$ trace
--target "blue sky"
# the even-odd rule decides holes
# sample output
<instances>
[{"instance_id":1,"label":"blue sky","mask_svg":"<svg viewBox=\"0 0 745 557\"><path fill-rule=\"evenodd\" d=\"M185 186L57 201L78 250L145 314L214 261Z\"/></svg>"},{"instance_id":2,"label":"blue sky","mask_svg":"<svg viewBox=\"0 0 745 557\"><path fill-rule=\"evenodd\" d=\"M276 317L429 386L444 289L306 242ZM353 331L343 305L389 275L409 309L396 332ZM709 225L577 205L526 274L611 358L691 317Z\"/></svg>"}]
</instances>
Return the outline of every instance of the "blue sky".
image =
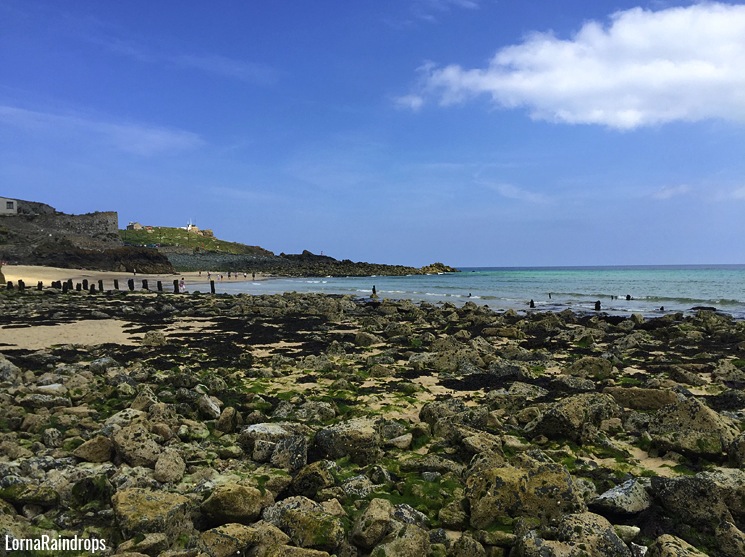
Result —
<instances>
[{"instance_id":1,"label":"blue sky","mask_svg":"<svg viewBox=\"0 0 745 557\"><path fill-rule=\"evenodd\" d=\"M223 238L292 254L306 249L344 259L418 265L438 261L463 266L745 263L745 2L726 3L522 0L224 1L169 0L128 2L0 0L0 196L42 201L68 213L116 210L123 228L128 222L182 227L190 220Z\"/></svg>"}]
</instances>

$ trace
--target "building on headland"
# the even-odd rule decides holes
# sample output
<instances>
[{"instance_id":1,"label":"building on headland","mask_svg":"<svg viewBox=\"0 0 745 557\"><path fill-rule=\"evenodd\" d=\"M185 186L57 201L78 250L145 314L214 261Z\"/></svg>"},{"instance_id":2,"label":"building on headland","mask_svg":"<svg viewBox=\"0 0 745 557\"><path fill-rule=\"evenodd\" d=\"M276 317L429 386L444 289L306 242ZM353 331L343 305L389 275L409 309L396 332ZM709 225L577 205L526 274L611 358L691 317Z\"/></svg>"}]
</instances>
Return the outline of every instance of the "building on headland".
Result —
<instances>
[{"instance_id":1,"label":"building on headland","mask_svg":"<svg viewBox=\"0 0 745 557\"><path fill-rule=\"evenodd\" d=\"M138 230L143 230L144 227L138 222L129 222L126 228L128 230L133 230L137 231Z\"/></svg>"},{"instance_id":2,"label":"building on headland","mask_svg":"<svg viewBox=\"0 0 745 557\"><path fill-rule=\"evenodd\" d=\"M0 215L16 215L18 210L18 201L14 199L8 198L0 197Z\"/></svg>"}]
</instances>

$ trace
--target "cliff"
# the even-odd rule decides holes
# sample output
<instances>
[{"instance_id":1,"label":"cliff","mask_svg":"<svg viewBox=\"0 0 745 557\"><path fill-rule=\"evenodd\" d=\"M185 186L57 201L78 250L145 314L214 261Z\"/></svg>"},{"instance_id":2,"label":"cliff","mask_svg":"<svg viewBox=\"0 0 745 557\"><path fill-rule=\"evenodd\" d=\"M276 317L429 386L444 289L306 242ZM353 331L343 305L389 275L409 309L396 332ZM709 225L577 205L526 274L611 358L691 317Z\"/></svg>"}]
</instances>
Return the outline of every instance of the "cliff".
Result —
<instances>
[{"instance_id":1,"label":"cliff","mask_svg":"<svg viewBox=\"0 0 745 557\"><path fill-rule=\"evenodd\" d=\"M17 199L17 213L0 215L0 259L22 264L105 270L128 271L136 268L144 272L174 272L166 256L146 250L125 247L118 233L118 213L112 211L73 215L60 212L46 204Z\"/></svg>"}]
</instances>

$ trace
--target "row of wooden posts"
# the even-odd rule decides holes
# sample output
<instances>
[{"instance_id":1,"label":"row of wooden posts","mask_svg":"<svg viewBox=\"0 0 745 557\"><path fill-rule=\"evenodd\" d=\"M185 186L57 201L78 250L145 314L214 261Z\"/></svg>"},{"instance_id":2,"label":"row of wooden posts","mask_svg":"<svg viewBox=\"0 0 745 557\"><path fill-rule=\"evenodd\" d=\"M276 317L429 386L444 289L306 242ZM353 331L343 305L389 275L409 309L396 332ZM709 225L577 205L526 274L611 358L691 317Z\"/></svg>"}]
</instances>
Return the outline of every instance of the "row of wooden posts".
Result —
<instances>
[{"instance_id":1,"label":"row of wooden posts","mask_svg":"<svg viewBox=\"0 0 745 557\"><path fill-rule=\"evenodd\" d=\"M73 290L80 292L84 291L92 293L100 292L104 292L104 287L103 280L99 280L97 285L84 278L81 283L73 284L72 278L65 281L53 281L50 287L62 290L63 293ZM28 288L24 281L19 279L16 286L11 280L6 283L6 290L12 290L17 289L22 292ZM134 291L136 287L135 283L135 279L128 279L127 284L129 291ZM173 293L180 293L179 280L173 280ZM150 291L148 279L142 279L142 290ZM157 292L163 292L163 286L162 281L158 280L156 284ZM118 280L114 278L113 285L113 289L118 292L120 289ZM215 281L210 279L210 285L211 293L215 295ZM42 281L38 281L36 290L41 291L44 287Z\"/></svg>"}]
</instances>

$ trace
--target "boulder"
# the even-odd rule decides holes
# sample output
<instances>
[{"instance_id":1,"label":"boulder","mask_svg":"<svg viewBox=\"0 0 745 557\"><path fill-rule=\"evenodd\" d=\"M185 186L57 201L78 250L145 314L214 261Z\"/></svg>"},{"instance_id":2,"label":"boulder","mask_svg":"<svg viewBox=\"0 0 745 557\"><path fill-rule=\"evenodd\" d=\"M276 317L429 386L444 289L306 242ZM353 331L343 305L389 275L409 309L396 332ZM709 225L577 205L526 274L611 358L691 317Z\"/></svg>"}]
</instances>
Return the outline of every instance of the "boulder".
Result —
<instances>
[{"instance_id":1,"label":"boulder","mask_svg":"<svg viewBox=\"0 0 745 557\"><path fill-rule=\"evenodd\" d=\"M582 512L587 509L582 496L582 489L563 465L546 460L542 461L527 455L519 455L513 459L512 463L476 471L467 478L465 495L470 504L471 515L470 520L472 527L481 529L522 516L553 518L569 513Z\"/></svg>"},{"instance_id":2,"label":"boulder","mask_svg":"<svg viewBox=\"0 0 745 557\"><path fill-rule=\"evenodd\" d=\"M627 515L634 514L644 511L651 506L652 500L646 489L650 486L650 480L645 478L633 478L603 493L592 501L591 507L597 509L602 512Z\"/></svg>"},{"instance_id":3,"label":"boulder","mask_svg":"<svg viewBox=\"0 0 745 557\"><path fill-rule=\"evenodd\" d=\"M206 500L201 504L201 510L210 524L217 525L232 523L250 524L258 518L265 507L272 503L272 496L267 492L263 494L257 488L236 484L222 484L217 486Z\"/></svg>"},{"instance_id":4,"label":"boulder","mask_svg":"<svg viewBox=\"0 0 745 557\"><path fill-rule=\"evenodd\" d=\"M186 465L183 459L177 450L173 449L166 449L158 458L155 464L153 477L158 481L162 483L171 483L180 481L184 476Z\"/></svg>"},{"instance_id":5,"label":"boulder","mask_svg":"<svg viewBox=\"0 0 745 557\"><path fill-rule=\"evenodd\" d=\"M531 530L526 534L518 538L515 549L516 553L522 557L567 557L571 556L602 557L632 557L631 551L615 532L613 527L604 517L586 511L585 513L571 514L563 517L555 531L549 530L545 531Z\"/></svg>"},{"instance_id":6,"label":"boulder","mask_svg":"<svg viewBox=\"0 0 745 557\"><path fill-rule=\"evenodd\" d=\"M634 387L606 387L602 392L612 396L617 403L622 407L640 411L657 410L667 405L673 404L678 400L678 396L674 391L661 389L657 389Z\"/></svg>"},{"instance_id":7,"label":"boulder","mask_svg":"<svg viewBox=\"0 0 745 557\"><path fill-rule=\"evenodd\" d=\"M268 522L276 526L288 535L294 544L300 547L329 551L336 549L345 540L345 531L340 517L327 513L321 505L311 500L301 496L294 496L281 501L265 509L262 516Z\"/></svg>"},{"instance_id":8,"label":"boulder","mask_svg":"<svg viewBox=\"0 0 745 557\"><path fill-rule=\"evenodd\" d=\"M353 526L351 533L351 541L356 545L366 550L372 549L376 545L394 528L394 524L391 518L393 511L393 506L388 500L376 498L371 500L365 511L359 514Z\"/></svg>"},{"instance_id":9,"label":"boulder","mask_svg":"<svg viewBox=\"0 0 745 557\"><path fill-rule=\"evenodd\" d=\"M526 426L526 430L536 435L544 435L550 439L560 440L568 439L581 444L593 440L602 422L607 419L621 416L621 409L610 395L597 393L582 393L561 400L551 405L547 411L535 421Z\"/></svg>"},{"instance_id":10,"label":"boulder","mask_svg":"<svg viewBox=\"0 0 745 557\"><path fill-rule=\"evenodd\" d=\"M164 533L171 544L181 535L191 536L193 532L193 525L191 519L191 503L187 497L176 494L140 488L127 488L116 492L112 498L112 505L117 523L125 538L130 538L151 533Z\"/></svg>"},{"instance_id":11,"label":"boulder","mask_svg":"<svg viewBox=\"0 0 745 557\"><path fill-rule=\"evenodd\" d=\"M120 458L132 466L140 466L153 467L161 454L162 448L153 438L143 424L138 422L123 427L115 433L112 437L114 447Z\"/></svg>"},{"instance_id":12,"label":"boulder","mask_svg":"<svg viewBox=\"0 0 745 557\"><path fill-rule=\"evenodd\" d=\"M108 462L111 459L114 445L110 439L102 435L98 435L86 441L73 450L73 456L89 462L98 463Z\"/></svg>"},{"instance_id":13,"label":"boulder","mask_svg":"<svg viewBox=\"0 0 745 557\"><path fill-rule=\"evenodd\" d=\"M607 359L593 356L585 356L574 362L565 370L568 374L583 378L590 378L596 380L602 380L607 379L611 376L613 369L611 362Z\"/></svg>"},{"instance_id":14,"label":"boulder","mask_svg":"<svg viewBox=\"0 0 745 557\"><path fill-rule=\"evenodd\" d=\"M654 447L661 451L672 451L712 459L719 459L740 433L734 421L720 414L694 397L677 401L658 410L650 421L648 429Z\"/></svg>"},{"instance_id":15,"label":"boulder","mask_svg":"<svg viewBox=\"0 0 745 557\"><path fill-rule=\"evenodd\" d=\"M244 554L248 548L256 544L258 540L258 536L255 529L241 524L232 523L219 526L205 531L200 535L199 544L200 548L204 551L211 557L232 557L236 555Z\"/></svg>"},{"instance_id":16,"label":"boulder","mask_svg":"<svg viewBox=\"0 0 745 557\"><path fill-rule=\"evenodd\" d=\"M403 557L421 557L428 554L430 549L430 543L428 534L424 529L412 524L406 524L387 535L380 544L376 546L370 554L370 557L386 557L390 556Z\"/></svg>"},{"instance_id":17,"label":"boulder","mask_svg":"<svg viewBox=\"0 0 745 557\"><path fill-rule=\"evenodd\" d=\"M649 550L646 557L707 557L707 555L694 547L684 540L673 535L665 534L660 536L649 546Z\"/></svg>"},{"instance_id":18,"label":"boulder","mask_svg":"<svg viewBox=\"0 0 745 557\"><path fill-rule=\"evenodd\" d=\"M370 464L380 455L381 438L373 420L362 418L357 418L320 429L315 436L315 444L325 458L335 460L349 455L356 464Z\"/></svg>"}]
</instances>

